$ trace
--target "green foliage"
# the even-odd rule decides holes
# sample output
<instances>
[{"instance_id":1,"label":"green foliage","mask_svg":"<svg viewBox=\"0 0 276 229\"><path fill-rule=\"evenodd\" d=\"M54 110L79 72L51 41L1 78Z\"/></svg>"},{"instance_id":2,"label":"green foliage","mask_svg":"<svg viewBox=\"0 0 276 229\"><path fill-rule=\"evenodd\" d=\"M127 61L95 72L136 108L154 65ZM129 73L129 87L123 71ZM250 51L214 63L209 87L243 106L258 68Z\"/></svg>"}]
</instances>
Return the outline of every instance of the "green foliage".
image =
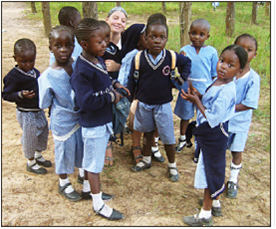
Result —
<instances>
[{"instance_id":1,"label":"green foliage","mask_svg":"<svg viewBox=\"0 0 276 229\"><path fill-rule=\"evenodd\" d=\"M243 33L248 33L254 36L258 42L258 49L256 58L252 60L251 67L261 76L261 97L264 96L262 93L269 96L270 90L270 61L271 63L270 54L271 48L270 39L270 18L265 15L265 7L261 5L258 9L258 18L257 16L258 25L251 24L252 2L236 2L235 7L235 32L234 37L225 37L225 23L227 2L221 2L214 12L211 2L192 2L192 21L198 18L205 18L211 24L210 37L206 42L207 45L210 45L216 48L219 54L226 46L234 43L235 37ZM131 24L135 22L132 18L139 18L139 21L146 23L147 18L150 14L162 12L162 6L161 2L121 2L121 6L128 12ZM179 14L179 2L166 2L167 18L169 22L169 38L166 48L178 51L180 50L180 35L178 22ZM74 6L82 13L82 2L50 2L52 26L58 25L57 15L60 9L65 6ZM270 103L266 101L266 105L253 112L257 121L266 121L270 119ZM104 19L111 8L115 7L115 2L97 2L98 6L98 12L99 18ZM42 20L41 3L37 1L36 5L38 13L37 15L29 14L30 19Z\"/></svg>"}]
</instances>

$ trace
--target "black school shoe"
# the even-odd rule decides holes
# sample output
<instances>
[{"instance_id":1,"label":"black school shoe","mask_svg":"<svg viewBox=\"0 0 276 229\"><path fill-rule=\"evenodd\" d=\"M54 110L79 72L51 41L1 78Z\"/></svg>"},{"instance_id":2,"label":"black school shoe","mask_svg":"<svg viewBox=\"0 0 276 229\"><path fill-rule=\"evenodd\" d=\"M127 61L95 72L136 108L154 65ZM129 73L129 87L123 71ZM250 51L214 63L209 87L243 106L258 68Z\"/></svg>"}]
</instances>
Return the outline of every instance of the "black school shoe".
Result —
<instances>
[{"instance_id":1,"label":"black school shoe","mask_svg":"<svg viewBox=\"0 0 276 229\"><path fill-rule=\"evenodd\" d=\"M44 162L37 160L43 157L41 156L37 158L35 158L37 164L44 167L51 167L52 166L52 162L49 160L45 160Z\"/></svg>"},{"instance_id":2,"label":"black school shoe","mask_svg":"<svg viewBox=\"0 0 276 229\"><path fill-rule=\"evenodd\" d=\"M70 193L66 193L65 190L70 184L71 186L71 183L67 183L66 185L62 186L59 185L59 192L58 190L59 194L60 194L70 201L75 202L81 200L82 198L80 194L74 190L74 191Z\"/></svg>"},{"instance_id":3,"label":"black school shoe","mask_svg":"<svg viewBox=\"0 0 276 229\"><path fill-rule=\"evenodd\" d=\"M89 194L91 194L90 190L89 192L84 192L82 191L81 195L82 199L87 200L92 199L92 196ZM113 198L115 196L113 195L112 195L102 192L102 200L109 200Z\"/></svg>"},{"instance_id":4,"label":"black school shoe","mask_svg":"<svg viewBox=\"0 0 276 229\"><path fill-rule=\"evenodd\" d=\"M93 209L96 214L102 217L112 221L116 220L120 220L125 218L125 216L120 212L114 209L111 210L113 210L111 215L108 217L104 215L101 213L100 213L103 208L104 208L105 204L103 204L103 206L97 211L96 211Z\"/></svg>"},{"instance_id":5,"label":"black school shoe","mask_svg":"<svg viewBox=\"0 0 276 229\"><path fill-rule=\"evenodd\" d=\"M33 169L32 167L36 165L38 163L34 163L32 166L28 166L28 163L27 166L27 171L35 174L46 174L47 172L47 170L46 169L41 167L38 169Z\"/></svg>"},{"instance_id":6,"label":"black school shoe","mask_svg":"<svg viewBox=\"0 0 276 229\"><path fill-rule=\"evenodd\" d=\"M221 207L213 207L213 205L211 209L212 211L212 215L217 217L222 216L222 212ZM199 202L200 206L203 206L203 199L200 199Z\"/></svg>"},{"instance_id":7,"label":"black school shoe","mask_svg":"<svg viewBox=\"0 0 276 229\"><path fill-rule=\"evenodd\" d=\"M77 182L81 184L83 184L84 180L84 177L82 177L79 175L78 174Z\"/></svg>"}]
</instances>

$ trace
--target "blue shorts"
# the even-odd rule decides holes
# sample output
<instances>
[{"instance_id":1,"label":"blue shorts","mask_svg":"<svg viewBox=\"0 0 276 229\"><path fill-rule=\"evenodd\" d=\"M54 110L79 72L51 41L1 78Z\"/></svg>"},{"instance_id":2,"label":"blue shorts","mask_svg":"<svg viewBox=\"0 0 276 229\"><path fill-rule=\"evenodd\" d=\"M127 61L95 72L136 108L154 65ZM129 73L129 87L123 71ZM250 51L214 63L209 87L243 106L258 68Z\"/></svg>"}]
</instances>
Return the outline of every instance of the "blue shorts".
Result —
<instances>
[{"instance_id":1,"label":"blue shorts","mask_svg":"<svg viewBox=\"0 0 276 229\"><path fill-rule=\"evenodd\" d=\"M189 120L193 118L194 116L194 111L196 107L193 103L182 98L179 93L174 110L174 114L176 115L183 120ZM181 87L186 93L188 89L188 81L185 81L183 85Z\"/></svg>"},{"instance_id":2,"label":"blue shorts","mask_svg":"<svg viewBox=\"0 0 276 229\"><path fill-rule=\"evenodd\" d=\"M57 174L70 174L74 172L74 167L80 168L82 167L83 151L83 145L81 129L80 127L75 133L70 136L66 141L59 141L54 139L55 147L55 170Z\"/></svg>"},{"instance_id":3,"label":"blue shorts","mask_svg":"<svg viewBox=\"0 0 276 229\"><path fill-rule=\"evenodd\" d=\"M248 132L243 132L231 133L230 131L228 141L228 148L230 151L237 152L243 152L245 147L246 142L247 140Z\"/></svg>"},{"instance_id":4,"label":"blue shorts","mask_svg":"<svg viewBox=\"0 0 276 229\"><path fill-rule=\"evenodd\" d=\"M135 114L134 121L134 128L135 130L140 132L145 133L153 131L157 128L159 133L159 135L162 141L165 145L170 145L175 144L174 128L173 121L173 115L171 105L172 104L168 103L160 105L149 105L139 101L137 107Z\"/></svg>"},{"instance_id":5,"label":"blue shorts","mask_svg":"<svg viewBox=\"0 0 276 229\"><path fill-rule=\"evenodd\" d=\"M203 154L201 150L199 156L199 157L195 174L194 187L198 189L204 189L208 188L207 180L206 176L204 163L203 158Z\"/></svg>"},{"instance_id":6,"label":"blue shorts","mask_svg":"<svg viewBox=\"0 0 276 229\"><path fill-rule=\"evenodd\" d=\"M92 173L99 173L103 170L105 157L105 154L108 142L112 129L109 128L111 127L107 125L103 125L101 126L89 128L82 127L82 134L84 145L84 153L82 165L84 170L85 170Z\"/></svg>"}]
</instances>

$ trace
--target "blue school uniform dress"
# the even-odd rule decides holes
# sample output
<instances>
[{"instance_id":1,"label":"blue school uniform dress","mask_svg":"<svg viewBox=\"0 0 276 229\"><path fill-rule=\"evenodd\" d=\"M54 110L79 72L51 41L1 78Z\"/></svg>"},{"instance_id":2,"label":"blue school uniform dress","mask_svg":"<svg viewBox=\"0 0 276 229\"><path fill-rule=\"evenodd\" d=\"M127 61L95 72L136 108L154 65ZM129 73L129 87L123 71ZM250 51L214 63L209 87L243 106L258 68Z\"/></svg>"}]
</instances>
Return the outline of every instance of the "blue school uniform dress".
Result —
<instances>
[{"instance_id":1,"label":"blue school uniform dress","mask_svg":"<svg viewBox=\"0 0 276 229\"><path fill-rule=\"evenodd\" d=\"M225 153L227 148L228 136L228 120L233 117L235 109L236 91L234 80L227 84L219 86L210 86L206 91L201 100L204 107L206 108L205 113L206 119L200 111L198 111L196 120L198 125L194 131L194 135L196 136L198 146L200 150L199 158L195 175L195 182L194 184L195 188L203 189L208 188L210 191L212 199L214 199L224 191L225 168L226 164Z\"/></svg>"},{"instance_id":2,"label":"blue school uniform dress","mask_svg":"<svg viewBox=\"0 0 276 229\"><path fill-rule=\"evenodd\" d=\"M53 135L55 146L55 170L57 174L69 174L74 172L74 167L82 168L83 149L83 145L81 133L81 129L79 123L79 115L80 111L76 104L74 91L72 89L70 82L70 77L67 72L63 69L56 70L50 67L48 67L42 74L38 81L39 85L39 105L41 109L45 109L51 106L50 115L50 128ZM74 62L72 66L74 68Z\"/></svg>"},{"instance_id":3,"label":"blue school uniform dress","mask_svg":"<svg viewBox=\"0 0 276 229\"><path fill-rule=\"evenodd\" d=\"M100 63L97 65L91 62L81 55L80 55L77 61L72 75L70 80L73 90L75 91L77 104L80 108L80 117L79 122L82 127L82 135L84 143L84 153L82 166L84 170L94 173L99 173L102 171L104 164L105 153L108 141L110 136L113 132L112 127L112 104L115 100L115 93L113 89L111 81L102 58L98 57Z\"/></svg>"},{"instance_id":4,"label":"blue school uniform dress","mask_svg":"<svg viewBox=\"0 0 276 229\"><path fill-rule=\"evenodd\" d=\"M35 68L31 71L27 73L18 68L16 65L3 79L4 85L2 96L4 100L11 102L15 102L17 106L17 118L20 125L23 131L21 141L23 148L24 156L29 159L34 157L36 151L43 151L47 149L48 135L49 132L48 127L48 123L44 111L39 108L38 100L39 100L38 84L37 81L40 76L40 72ZM31 99L24 98L21 94L23 90L34 90L35 96Z\"/></svg>"},{"instance_id":5,"label":"blue school uniform dress","mask_svg":"<svg viewBox=\"0 0 276 229\"><path fill-rule=\"evenodd\" d=\"M172 82L170 78L171 66L171 56L169 51L164 49L160 53L155 59L145 50L141 54L139 72L139 77L137 91L135 97L139 100L136 111L134 121L134 129L142 133L154 131L157 126L161 138L164 144L175 144L175 143L172 108L170 103L173 99L172 92ZM181 76L185 81L190 73L190 67L191 63L190 59L182 55L177 54L176 67L182 70L179 72ZM133 58L128 84L128 88L131 94L130 101L132 101L134 96L136 86L133 74L135 69L135 63Z\"/></svg>"},{"instance_id":6,"label":"blue school uniform dress","mask_svg":"<svg viewBox=\"0 0 276 229\"><path fill-rule=\"evenodd\" d=\"M187 54L185 55L190 58L192 62L191 65L191 74L188 76L191 81L193 86L198 90L200 94L204 94L207 87L210 86L213 80L212 78L217 76L216 69L217 64L218 60L218 56L217 52L215 48L211 46L202 47L197 55L195 48L191 45L188 45L181 48L179 52L183 51ZM194 117L194 113L195 105L189 101L183 100L179 93L175 106L174 113L183 120L188 120ZM188 81L182 85L182 90L183 88L186 93L188 89Z\"/></svg>"},{"instance_id":7,"label":"blue school uniform dress","mask_svg":"<svg viewBox=\"0 0 276 229\"><path fill-rule=\"evenodd\" d=\"M74 39L74 46L75 44L74 50L71 56L72 57L74 61L76 61L78 57L82 52L82 48L79 44L76 37ZM53 53L51 51L50 53L50 62L49 66L51 66L55 61L55 57Z\"/></svg>"},{"instance_id":8,"label":"blue school uniform dress","mask_svg":"<svg viewBox=\"0 0 276 229\"><path fill-rule=\"evenodd\" d=\"M236 87L236 104L242 104L252 109L244 111L235 112L234 117L229 120L229 135L230 133L228 145L229 150L236 152L243 152L245 147L246 142L252 118L253 109L258 109L258 104L260 88L260 78L258 74L251 68L250 71L240 78L235 79Z\"/></svg>"}]
</instances>

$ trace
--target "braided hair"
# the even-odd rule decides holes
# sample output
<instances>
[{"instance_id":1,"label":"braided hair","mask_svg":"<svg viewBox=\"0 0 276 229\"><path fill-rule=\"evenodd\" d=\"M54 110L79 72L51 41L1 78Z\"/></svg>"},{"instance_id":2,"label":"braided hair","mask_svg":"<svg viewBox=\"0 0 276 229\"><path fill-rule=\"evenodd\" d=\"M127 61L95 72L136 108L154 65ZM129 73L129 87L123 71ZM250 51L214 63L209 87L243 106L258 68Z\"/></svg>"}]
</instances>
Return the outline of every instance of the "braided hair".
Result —
<instances>
[{"instance_id":1,"label":"braided hair","mask_svg":"<svg viewBox=\"0 0 276 229\"><path fill-rule=\"evenodd\" d=\"M148 28L152 25L162 25L166 27L167 34L168 36L168 27L166 22L166 18L163 14L159 13L157 13L152 15L148 18L147 23L146 29L145 32L146 36L148 32Z\"/></svg>"},{"instance_id":2,"label":"braided hair","mask_svg":"<svg viewBox=\"0 0 276 229\"><path fill-rule=\"evenodd\" d=\"M240 64L240 68L243 69L245 68L243 67L245 67L247 63L248 55L246 51L243 47L236 45L230 45L226 47L221 53L221 54L227 50L233 50L237 56L239 60Z\"/></svg>"},{"instance_id":3,"label":"braided hair","mask_svg":"<svg viewBox=\"0 0 276 229\"><path fill-rule=\"evenodd\" d=\"M84 18L86 19L82 19L77 26L76 31L75 29L75 34L77 39L79 43L82 41L88 41L93 35L93 31L97 30L101 28L100 24L97 20L90 18Z\"/></svg>"},{"instance_id":4,"label":"braided hair","mask_svg":"<svg viewBox=\"0 0 276 229\"><path fill-rule=\"evenodd\" d=\"M62 31L67 31L70 35L73 42L74 42L74 34L73 32L69 27L65 26L57 26L55 27L50 31L49 36L49 45L51 45L52 39L55 33Z\"/></svg>"},{"instance_id":5,"label":"braided hair","mask_svg":"<svg viewBox=\"0 0 276 229\"><path fill-rule=\"evenodd\" d=\"M29 39L25 38L24 38L17 40L14 45L14 56L15 56L27 50L33 51L35 55L36 53L36 47L33 41Z\"/></svg>"},{"instance_id":6,"label":"braided hair","mask_svg":"<svg viewBox=\"0 0 276 229\"><path fill-rule=\"evenodd\" d=\"M251 35L246 33L243 34L237 37L234 43L235 45L237 43L240 38L247 37L251 39L255 42L256 51L257 51L258 45L258 43L256 39L254 39L256 38Z\"/></svg>"}]
</instances>

